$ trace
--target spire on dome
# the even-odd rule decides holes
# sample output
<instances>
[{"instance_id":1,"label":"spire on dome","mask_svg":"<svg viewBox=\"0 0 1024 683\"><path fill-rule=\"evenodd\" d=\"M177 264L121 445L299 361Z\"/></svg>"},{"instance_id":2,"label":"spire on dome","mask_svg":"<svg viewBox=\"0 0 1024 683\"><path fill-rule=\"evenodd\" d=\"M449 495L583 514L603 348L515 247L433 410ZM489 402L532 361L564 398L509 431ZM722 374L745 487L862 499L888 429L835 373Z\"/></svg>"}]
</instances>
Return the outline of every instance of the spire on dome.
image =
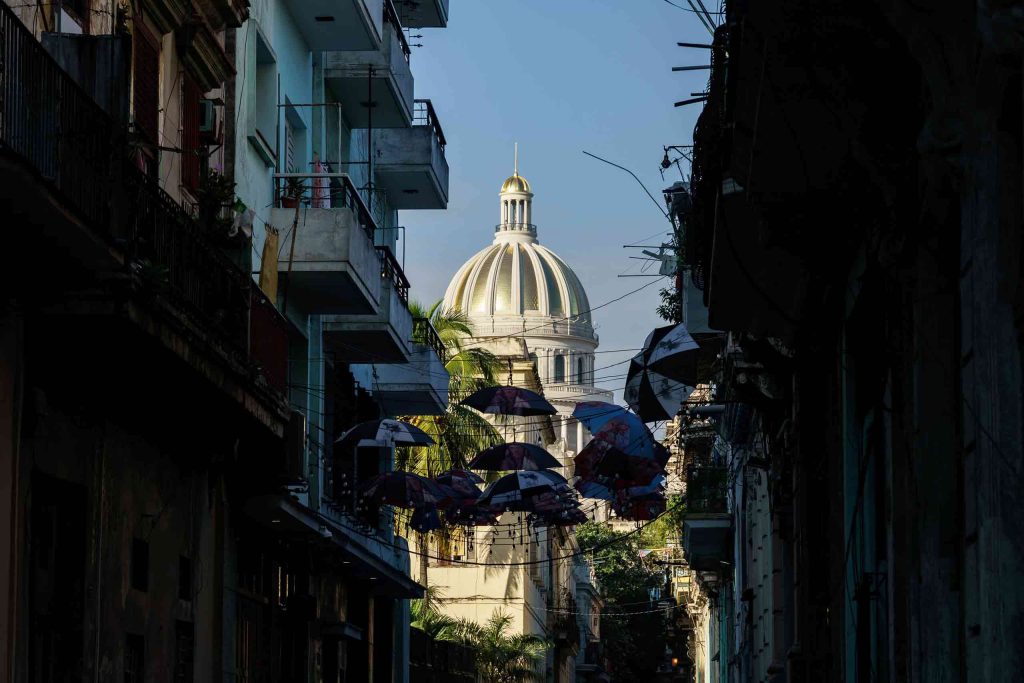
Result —
<instances>
[{"instance_id":1,"label":"spire on dome","mask_svg":"<svg viewBox=\"0 0 1024 683\"><path fill-rule=\"evenodd\" d=\"M514 142L514 176L518 177L518 142Z\"/></svg>"}]
</instances>

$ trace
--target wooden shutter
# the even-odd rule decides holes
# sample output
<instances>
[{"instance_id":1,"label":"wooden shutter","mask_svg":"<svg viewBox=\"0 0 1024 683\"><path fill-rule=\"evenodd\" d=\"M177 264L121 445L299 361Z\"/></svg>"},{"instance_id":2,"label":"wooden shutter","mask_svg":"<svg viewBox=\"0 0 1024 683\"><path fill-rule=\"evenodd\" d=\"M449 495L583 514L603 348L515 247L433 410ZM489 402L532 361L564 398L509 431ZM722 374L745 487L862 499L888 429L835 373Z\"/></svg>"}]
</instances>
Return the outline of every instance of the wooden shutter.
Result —
<instances>
[{"instance_id":1,"label":"wooden shutter","mask_svg":"<svg viewBox=\"0 0 1024 683\"><path fill-rule=\"evenodd\" d=\"M158 42L138 19L133 25L133 118L136 131L143 140L153 145L158 145L159 97L159 76L160 50Z\"/></svg>"},{"instance_id":2,"label":"wooden shutter","mask_svg":"<svg viewBox=\"0 0 1024 683\"><path fill-rule=\"evenodd\" d=\"M200 182L200 135L199 131L200 121L200 102L202 94L199 86L193 77L186 73L184 77L182 110L183 130L181 165L181 176L183 185L193 191L198 189Z\"/></svg>"}]
</instances>

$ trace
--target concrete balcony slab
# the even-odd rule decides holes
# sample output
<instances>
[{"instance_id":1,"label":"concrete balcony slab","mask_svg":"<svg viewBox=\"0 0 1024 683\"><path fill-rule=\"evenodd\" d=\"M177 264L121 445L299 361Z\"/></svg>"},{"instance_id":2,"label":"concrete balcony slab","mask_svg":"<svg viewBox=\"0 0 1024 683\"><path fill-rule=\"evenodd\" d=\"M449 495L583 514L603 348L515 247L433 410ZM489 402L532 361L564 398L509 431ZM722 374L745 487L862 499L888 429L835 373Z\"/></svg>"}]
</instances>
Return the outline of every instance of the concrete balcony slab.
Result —
<instances>
[{"instance_id":1,"label":"concrete balcony slab","mask_svg":"<svg viewBox=\"0 0 1024 683\"><path fill-rule=\"evenodd\" d=\"M340 361L355 364L376 364L409 363L412 358L413 319L408 307L408 283L387 247L379 247L378 252L378 274L380 286L380 295L377 310L369 315L333 315L323 317L323 339L325 351L332 354Z\"/></svg>"},{"instance_id":2,"label":"concrete balcony slab","mask_svg":"<svg viewBox=\"0 0 1024 683\"><path fill-rule=\"evenodd\" d=\"M325 51L346 49L365 50L376 49L381 43L385 0L283 0L285 5L312 51Z\"/></svg>"},{"instance_id":3,"label":"concrete balcony slab","mask_svg":"<svg viewBox=\"0 0 1024 683\"><path fill-rule=\"evenodd\" d=\"M292 208L275 208L270 210L270 223L280 231L279 274L283 292L302 310L312 314L337 314L368 315L376 312L382 291L379 264L372 238L372 223L369 228L359 211L345 207L327 208L298 208L299 217L294 236L294 251L291 246L291 227L295 221L296 210Z\"/></svg>"},{"instance_id":4,"label":"concrete balcony slab","mask_svg":"<svg viewBox=\"0 0 1024 683\"><path fill-rule=\"evenodd\" d=\"M445 137L429 100L416 100L413 124L411 128L384 129L375 134L375 149L378 155L375 170L379 187L387 192L391 206L396 209L446 209L448 203L449 169L445 154Z\"/></svg>"},{"instance_id":5,"label":"concrete balcony slab","mask_svg":"<svg viewBox=\"0 0 1024 683\"><path fill-rule=\"evenodd\" d=\"M445 28L448 22L449 0L395 0L394 4L403 26L410 28Z\"/></svg>"},{"instance_id":6,"label":"concrete balcony slab","mask_svg":"<svg viewBox=\"0 0 1024 683\"><path fill-rule=\"evenodd\" d=\"M686 560L691 569L701 571L720 571L726 566L732 564L732 540L731 517L728 513L709 513L705 514L689 514L684 521L684 533L683 548Z\"/></svg>"},{"instance_id":7,"label":"concrete balcony slab","mask_svg":"<svg viewBox=\"0 0 1024 683\"><path fill-rule=\"evenodd\" d=\"M413 78L409 62L410 52L401 30L393 20L384 23L381 45L372 49L335 51L324 53L324 76L326 86L343 106L346 118L350 126L357 129L372 128L405 128L411 125L413 113Z\"/></svg>"},{"instance_id":8,"label":"concrete balcony slab","mask_svg":"<svg viewBox=\"0 0 1024 683\"><path fill-rule=\"evenodd\" d=\"M437 415L445 412L449 402L448 391L450 378L438 351L440 341L427 320L417 318L414 323L411 358L407 364L387 364L377 367L378 379L374 394L388 415Z\"/></svg>"}]
</instances>

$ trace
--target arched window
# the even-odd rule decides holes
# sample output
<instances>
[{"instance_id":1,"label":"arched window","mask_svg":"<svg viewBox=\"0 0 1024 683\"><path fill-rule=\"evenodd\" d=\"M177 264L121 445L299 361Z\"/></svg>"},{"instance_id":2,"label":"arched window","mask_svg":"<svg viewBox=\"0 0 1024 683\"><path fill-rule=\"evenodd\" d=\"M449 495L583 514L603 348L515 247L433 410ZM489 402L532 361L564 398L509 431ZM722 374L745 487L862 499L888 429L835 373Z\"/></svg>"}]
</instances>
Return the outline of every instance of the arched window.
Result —
<instances>
[{"instance_id":1,"label":"arched window","mask_svg":"<svg viewBox=\"0 0 1024 683\"><path fill-rule=\"evenodd\" d=\"M584 358L580 356L577 360L576 377L576 384L580 385L584 385Z\"/></svg>"},{"instance_id":2,"label":"arched window","mask_svg":"<svg viewBox=\"0 0 1024 683\"><path fill-rule=\"evenodd\" d=\"M565 355L556 355L554 361L554 383L564 383L566 374L565 359Z\"/></svg>"}]
</instances>

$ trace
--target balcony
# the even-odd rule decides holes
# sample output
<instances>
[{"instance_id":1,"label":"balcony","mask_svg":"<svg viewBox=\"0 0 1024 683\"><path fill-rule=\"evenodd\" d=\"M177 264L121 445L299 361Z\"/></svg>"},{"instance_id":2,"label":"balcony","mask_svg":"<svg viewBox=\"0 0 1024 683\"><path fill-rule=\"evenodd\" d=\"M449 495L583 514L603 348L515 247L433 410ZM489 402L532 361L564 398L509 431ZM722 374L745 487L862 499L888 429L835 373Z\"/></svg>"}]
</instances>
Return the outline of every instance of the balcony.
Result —
<instances>
[{"instance_id":1,"label":"balcony","mask_svg":"<svg viewBox=\"0 0 1024 683\"><path fill-rule=\"evenodd\" d=\"M726 566L731 564L733 555L731 521L727 508L728 468L706 465L697 465L687 468L687 511L684 523L683 550L690 568L699 571L720 571Z\"/></svg>"},{"instance_id":2,"label":"balcony","mask_svg":"<svg viewBox=\"0 0 1024 683\"><path fill-rule=\"evenodd\" d=\"M385 0L283 0L285 5L306 41L311 51L352 50L372 50L378 47L381 39Z\"/></svg>"},{"instance_id":3,"label":"balcony","mask_svg":"<svg viewBox=\"0 0 1024 683\"><path fill-rule=\"evenodd\" d=\"M443 344L428 319L416 318L413 322L413 331L410 362L406 364L386 364L377 368L378 380L374 393L388 415L436 415L444 413L448 405L449 376L444 364L446 353Z\"/></svg>"},{"instance_id":4,"label":"balcony","mask_svg":"<svg viewBox=\"0 0 1024 683\"><path fill-rule=\"evenodd\" d=\"M285 399L256 368L249 337L251 308L254 304L251 278L225 258L210 231L132 163L126 127L98 104L47 52L6 4L0 3L0 44L4 45L4 67L0 72L0 174L5 184L4 219L16 227L7 245L14 279L24 291L60 292L88 288L89 296L61 296L61 303L40 316L68 331L68 319L75 318L77 348L95 350L83 373L100 372L109 386L115 371L124 371L128 352L153 353L146 360L174 357L208 388L240 407L278 436L282 434L287 416ZM74 77L88 84L92 79L82 63ZM180 366L155 361L149 371ZM175 381L189 381L178 372Z\"/></svg>"},{"instance_id":5,"label":"balcony","mask_svg":"<svg viewBox=\"0 0 1024 683\"><path fill-rule=\"evenodd\" d=\"M408 308L409 282L388 247L377 247L380 296L376 312L369 315L340 315L328 316L323 319L323 337L325 351L332 354L341 361L356 364L370 364L408 363L412 358L413 320Z\"/></svg>"},{"instance_id":6,"label":"balcony","mask_svg":"<svg viewBox=\"0 0 1024 683\"><path fill-rule=\"evenodd\" d=\"M398 209L446 209L448 204L449 169L445 154L445 137L430 100L415 100L413 127L385 129L375 134L374 143L377 156L375 168L378 187L387 191L391 207Z\"/></svg>"},{"instance_id":7,"label":"balcony","mask_svg":"<svg viewBox=\"0 0 1024 683\"><path fill-rule=\"evenodd\" d=\"M448 21L449 0L394 0L397 12L403 26L411 28L446 28Z\"/></svg>"},{"instance_id":8,"label":"balcony","mask_svg":"<svg viewBox=\"0 0 1024 683\"><path fill-rule=\"evenodd\" d=\"M324 74L326 86L343 106L349 125L356 129L375 128L405 128L411 125L413 113L413 78L410 67L410 50L397 19L392 12L385 10L382 38L378 47L359 49L333 47L324 56Z\"/></svg>"},{"instance_id":9,"label":"balcony","mask_svg":"<svg viewBox=\"0 0 1024 683\"><path fill-rule=\"evenodd\" d=\"M275 174L278 208L270 209L270 223L280 231L279 270L283 295L309 314L369 315L376 312L382 292L378 258L373 241L375 222L347 174Z\"/></svg>"}]
</instances>

